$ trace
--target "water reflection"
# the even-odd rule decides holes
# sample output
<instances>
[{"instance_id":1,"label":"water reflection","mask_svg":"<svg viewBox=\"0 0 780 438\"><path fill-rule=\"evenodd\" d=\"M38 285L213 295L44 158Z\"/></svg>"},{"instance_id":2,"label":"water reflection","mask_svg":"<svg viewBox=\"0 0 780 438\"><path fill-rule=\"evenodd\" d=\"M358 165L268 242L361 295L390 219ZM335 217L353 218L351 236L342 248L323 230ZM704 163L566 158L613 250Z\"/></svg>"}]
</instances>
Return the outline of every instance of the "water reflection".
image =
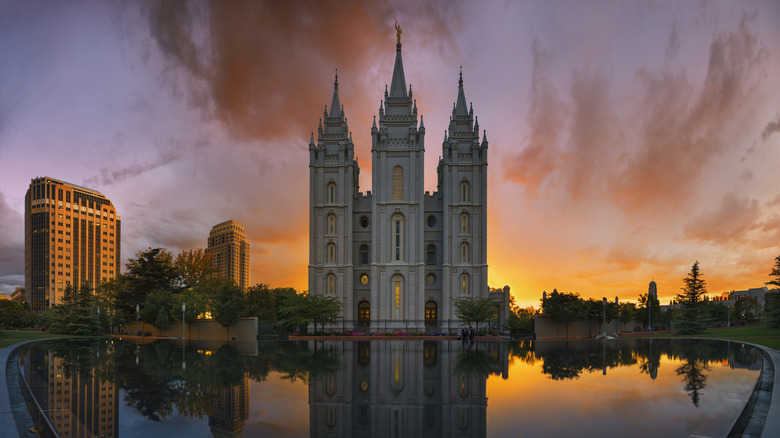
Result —
<instances>
[{"instance_id":1,"label":"water reflection","mask_svg":"<svg viewBox=\"0 0 780 438\"><path fill-rule=\"evenodd\" d=\"M268 384L269 376L299 387L307 384L310 437L449 437L488 437L488 378L501 378L502 388L514 388L533 381L537 392L532 396L519 390L510 404L493 402L491 406L493 428L500 429L499 420L507 410L516 427L523 427L523 412L535 412L541 402L562 391L567 404L594 397L592 382L584 388L574 383L590 375L621 375L609 391L619 397L621 389L614 385L626 378L626 369L639 370L631 379L666 380L687 400L694 419L704 400L719 398L707 386L724 380L723 374L711 379L721 368L759 370L762 362L760 351L738 343L673 340L475 342L391 341L357 342L338 341L262 342L240 350L231 345L186 347L162 340L144 345L104 339L53 340L29 345L20 354L20 362L31 391L55 429L64 437L119 436L119 414L132 412L146 424L185 421L216 437L238 437L251 429L252 417L260 414L251 408L252 385ZM553 422L525 428L537 435L556 436ZM629 417L623 427L630 430L639 426ZM648 396L648 403L659 406L664 403ZM509 376L511 368L525 377ZM559 409L545 414L557 418ZM526 373L535 368L538 378ZM166 435L162 431L144 437ZM597 423L589 427L604 427Z\"/></svg>"}]
</instances>

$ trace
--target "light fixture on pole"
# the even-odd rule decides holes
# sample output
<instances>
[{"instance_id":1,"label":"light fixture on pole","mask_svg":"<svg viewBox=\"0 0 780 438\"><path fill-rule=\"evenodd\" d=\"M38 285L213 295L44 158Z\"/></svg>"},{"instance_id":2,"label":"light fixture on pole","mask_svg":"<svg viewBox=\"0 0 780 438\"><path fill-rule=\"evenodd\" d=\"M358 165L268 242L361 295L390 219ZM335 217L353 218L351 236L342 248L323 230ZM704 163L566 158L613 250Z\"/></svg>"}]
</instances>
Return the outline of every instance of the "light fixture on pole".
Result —
<instances>
[{"instance_id":1,"label":"light fixture on pole","mask_svg":"<svg viewBox=\"0 0 780 438\"><path fill-rule=\"evenodd\" d=\"M182 302L182 337L183 341L186 340L185 331L185 321L186 303L184 302Z\"/></svg>"},{"instance_id":2,"label":"light fixture on pole","mask_svg":"<svg viewBox=\"0 0 780 438\"><path fill-rule=\"evenodd\" d=\"M603 297L603 322L602 326L603 328L603 332L602 334L603 338L606 338L606 309L607 301L606 297Z\"/></svg>"},{"instance_id":3,"label":"light fixture on pole","mask_svg":"<svg viewBox=\"0 0 780 438\"><path fill-rule=\"evenodd\" d=\"M136 335L140 334L139 333L139 317L140 305L138 304L136 304Z\"/></svg>"}]
</instances>

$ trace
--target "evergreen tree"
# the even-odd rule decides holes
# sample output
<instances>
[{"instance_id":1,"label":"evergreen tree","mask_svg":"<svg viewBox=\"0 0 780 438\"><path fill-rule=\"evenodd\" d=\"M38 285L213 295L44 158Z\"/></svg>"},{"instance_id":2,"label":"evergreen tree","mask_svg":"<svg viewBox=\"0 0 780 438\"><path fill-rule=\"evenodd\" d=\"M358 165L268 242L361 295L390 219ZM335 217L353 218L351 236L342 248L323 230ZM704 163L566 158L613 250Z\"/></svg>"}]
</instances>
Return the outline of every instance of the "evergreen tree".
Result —
<instances>
[{"instance_id":1,"label":"evergreen tree","mask_svg":"<svg viewBox=\"0 0 780 438\"><path fill-rule=\"evenodd\" d=\"M703 298L706 293L706 283L703 279L699 267L699 263L697 260L693 265L690 272L687 277L683 279L685 285L682 289L682 293L677 294L678 302L682 305L682 309L678 323L677 334L686 335L698 334L704 332L704 324L702 312L703 305Z\"/></svg>"},{"instance_id":2,"label":"evergreen tree","mask_svg":"<svg viewBox=\"0 0 780 438\"><path fill-rule=\"evenodd\" d=\"M775 257L775 265L769 276L774 278L765 284L777 287L765 296L765 313L766 321L771 327L780 328L780 256Z\"/></svg>"}]
</instances>

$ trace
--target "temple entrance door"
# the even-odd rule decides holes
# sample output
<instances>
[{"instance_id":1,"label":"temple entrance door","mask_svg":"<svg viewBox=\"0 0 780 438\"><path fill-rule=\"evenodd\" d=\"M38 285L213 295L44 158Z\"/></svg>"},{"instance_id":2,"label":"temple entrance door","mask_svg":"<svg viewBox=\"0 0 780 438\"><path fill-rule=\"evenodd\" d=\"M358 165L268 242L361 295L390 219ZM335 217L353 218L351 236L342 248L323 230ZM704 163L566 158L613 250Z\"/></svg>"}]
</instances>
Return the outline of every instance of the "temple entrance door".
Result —
<instances>
[{"instance_id":1,"label":"temple entrance door","mask_svg":"<svg viewBox=\"0 0 780 438\"><path fill-rule=\"evenodd\" d=\"M367 329L370 325L370 304L366 301L361 301L358 305L358 327Z\"/></svg>"},{"instance_id":2,"label":"temple entrance door","mask_svg":"<svg viewBox=\"0 0 780 438\"><path fill-rule=\"evenodd\" d=\"M438 306L435 301L428 301L425 305L425 321L426 331L435 330L438 326Z\"/></svg>"}]
</instances>

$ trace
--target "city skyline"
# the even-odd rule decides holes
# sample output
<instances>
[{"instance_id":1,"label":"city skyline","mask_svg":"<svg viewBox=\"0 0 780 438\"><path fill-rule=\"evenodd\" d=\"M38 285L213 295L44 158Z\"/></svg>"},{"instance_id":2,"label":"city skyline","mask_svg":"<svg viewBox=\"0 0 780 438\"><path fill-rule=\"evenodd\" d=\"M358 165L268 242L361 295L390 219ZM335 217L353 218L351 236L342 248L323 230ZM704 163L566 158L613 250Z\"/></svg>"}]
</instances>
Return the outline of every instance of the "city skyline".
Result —
<instances>
[{"instance_id":1,"label":"city skyline","mask_svg":"<svg viewBox=\"0 0 780 438\"><path fill-rule=\"evenodd\" d=\"M230 217L243 224L252 247L252 282L306 289L308 248L307 149L311 133L331 97L335 70L361 170L360 190L371 189L370 128L391 73L395 40L394 15L402 27L407 84L411 84L427 129L426 190L435 191L437 159L462 65L464 86L490 142L491 163L488 172L488 285L509 286L520 305L538 305L543 290L579 292L583 297L635 300L654 279L662 304L674 296L697 259L711 294L763 286L780 251L780 193L775 176L780 157L779 55L772 44L780 39L780 4L769 1L730 3L559 2L487 3L326 2L282 4L260 2L194 3L169 9L163 4L9 1L0 8L0 108L0 294L24 284L24 194L32 178L46 176L93 188L109 197L123 217L123 260L150 246L180 250L206 247L204 237L213 224Z\"/></svg>"}]
</instances>

